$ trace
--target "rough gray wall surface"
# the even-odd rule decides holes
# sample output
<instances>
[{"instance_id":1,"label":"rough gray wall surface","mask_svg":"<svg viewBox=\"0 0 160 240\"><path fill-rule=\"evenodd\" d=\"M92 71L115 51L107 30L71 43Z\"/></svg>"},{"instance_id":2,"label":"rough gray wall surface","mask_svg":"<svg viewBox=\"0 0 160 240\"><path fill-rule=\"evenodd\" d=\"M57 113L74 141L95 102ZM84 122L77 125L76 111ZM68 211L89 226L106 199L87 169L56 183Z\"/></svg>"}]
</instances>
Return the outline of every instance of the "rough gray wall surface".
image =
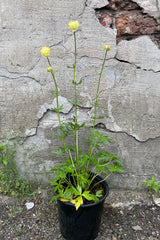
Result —
<instances>
[{"instance_id":1,"label":"rough gray wall surface","mask_svg":"<svg viewBox=\"0 0 160 240\"><path fill-rule=\"evenodd\" d=\"M90 117L93 113L92 105L94 101L97 81L97 73L99 72L104 53L103 46L107 44L111 45L111 50L108 54L108 60L104 70L100 92L99 104L105 107L98 112L104 115L104 119L97 123L101 131L112 137L114 142L114 146L106 146L112 151L119 155L125 166L125 173L115 177L111 180L112 186L127 187L141 187L142 180L149 179L153 176L159 178L160 172L160 67L160 50L157 44L148 36L142 36L129 41L125 40L116 43L116 30L102 27L95 15L95 9L105 7L109 1L89 0L18 0L14 1L8 0L1 0L0 5L0 121L0 133L6 133L11 129L25 137L25 141L17 149L17 163L21 172L28 171L36 177L47 181L46 175L40 176L44 169L49 170L59 159L52 160L50 156L52 151L57 148L57 140L51 139L51 133L56 133L58 124L56 113L50 110L55 104L54 96L51 92L55 88L50 74L46 72L47 64L46 59L40 56L40 48L48 45L51 49L51 61L56 71L61 99L65 110L61 115L63 122L69 121L74 113L74 108L67 100L73 100L71 96L73 91L72 80L72 71L66 66L73 63L73 52L74 48L72 32L67 29L69 20L78 20L81 24L77 32L78 58L78 64L77 79L83 78L83 83L78 88L78 97L81 104L78 111L79 121L92 125ZM134 0L144 11L159 21L160 13L160 2L155 0ZM82 131L81 137L85 135ZM19 131L23 128L24 132Z\"/></svg>"}]
</instances>

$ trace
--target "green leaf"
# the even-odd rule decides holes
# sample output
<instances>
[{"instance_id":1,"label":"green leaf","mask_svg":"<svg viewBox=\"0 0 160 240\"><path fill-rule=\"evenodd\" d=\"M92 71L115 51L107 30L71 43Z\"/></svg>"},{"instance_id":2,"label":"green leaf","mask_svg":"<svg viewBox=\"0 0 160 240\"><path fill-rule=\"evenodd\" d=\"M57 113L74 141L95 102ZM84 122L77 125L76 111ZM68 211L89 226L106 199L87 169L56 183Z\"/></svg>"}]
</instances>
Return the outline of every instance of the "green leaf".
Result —
<instances>
[{"instance_id":1,"label":"green leaf","mask_svg":"<svg viewBox=\"0 0 160 240\"><path fill-rule=\"evenodd\" d=\"M66 199L70 200L71 202L72 200L72 189L68 187L66 188L65 189L65 190L63 194L63 198Z\"/></svg>"},{"instance_id":2,"label":"green leaf","mask_svg":"<svg viewBox=\"0 0 160 240\"><path fill-rule=\"evenodd\" d=\"M96 166L98 163L97 158L93 158L92 156L91 163Z\"/></svg>"},{"instance_id":3,"label":"green leaf","mask_svg":"<svg viewBox=\"0 0 160 240\"><path fill-rule=\"evenodd\" d=\"M54 156L59 156L63 154L63 153L62 149L58 149L56 152L55 150L51 156L53 157Z\"/></svg>"},{"instance_id":4,"label":"green leaf","mask_svg":"<svg viewBox=\"0 0 160 240\"><path fill-rule=\"evenodd\" d=\"M81 167L85 165L88 161L89 160L89 156L86 154L80 154L79 162L81 166Z\"/></svg>"},{"instance_id":5,"label":"green leaf","mask_svg":"<svg viewBox=\"0 0 160 240\"><path fill-rule=\"evenodd\" d=\"M83 194L83 195L87 200L97 202L98 201L98 197L96 195L92 194L91 195L89 191L85 191Z\"/></svg>"},{"instance_id":6,"label":"green leaf","mask_svg":"<svg viewBox=\"0 0 160 240\"><path fill-rule=\"evenodd\" d=\"M143 181L143 185L144 184L148 186L150 186L150 183L147 181Z\"/></svg>"},{"instance_id":7,"label":"green leaf","mask_svg":"<svg viewBox=\"0 0 160 240\"><path fill-rule=\"evenodd\" d=\"M106 169L105 171L105 168L101 166L97 165L96 168L96 169L99 173L100 171L106 174L108 173Z\"/></svg>"},{"instance_id":8,"label":"green leaf","mask_svg":"<svg viewBox=\"0 0 160 240\"><path fill-rule=\"evenodd\" d=\"M90 191L84 191L82 195L84 197L88 200L90 201L95 199L95 198L91 193L90 195Z\"/></svg>"},{"instance_id":9,"label":"green leaf","mask_svg":"<svg viewBox=\"0 0 160 240\"><path fill-rule=\"evenodd\" d=\"M82 77L79 82L77 82L73 80L72 83L77 86L81 84L82 82Z\"/></svg>"},{"instance_id":10,"label":"green leaf","mask_svg":"<svg viewBox=\"0 0 160 240\"><path fill-rule=\"evenodd\" d=\"M76 168L71 165L67 166L64 168L64 170L65 172L70 173L74 173L76 169Z\"/></svg>"},{"instance_id":11,"label":"green leaf","mask_svg":"<svg viewBox=\"0 0 160 240\"><path fill-rule=\"evenodd\" d=\"M104 145L105 147L106 141L110 143L112 143L112 141L109 137L102 134L98 131L92 131L90 135L88 135L92 138L91 139L93 138L93 140L92 141L94 142L91 142L92 144L96 143L100 143ZM90 139L88 140L90 141Z\"/></svg>"},{"instance_id":12,"label":"green leaf","mask_svg":"<svg viewBox=\"0 0 160 240\"><path fill-rule=\"evenodd\" d=\"M50 203L51 203L55 200L59 199L61 196L61 194L56 194L58 195L53 196L49 202Z\"/></svg>"},{"instance_id":13,"label":"green leaf","mask_svg":"<svg viewBox=\"0 0 160 240\"><path fill-rule=\"evenodd\" d=\"M104 119L104 116L100 116L98 117L91 117L91 119L95 120L100 119Z\"/></svg>"},{"instance_id":14,"label":"green leaf","mask_svg":"<svg viewBox=\"0 0 160 240\"><path fill-rule=\"evenodd\" d=\"M2 159L2 162L4 166L7 166L8 164L8 160L9 159L6 158Z\"/></svg>"},{"instance_id":15,"label":"green leaf","mask_svg":"<svg viewBox=\"0 0 160 240\"><path fill-rule=\"evenodd\" d=\"M96 193L96 197L100 198L102 195L102 190L98 190Z\"/></svg>"},{"instance_id":16,"label":"green leaf","mask_svg":"<svg viewBox=\"0 0 160 240\"><path fill-rule=\"evenodd\" d=\"M82 83L83 79L81 78L79 82L76 84L79 85Z\"/></svg>"},{"instance_id":17,"label":"green leaf","mask_svg":"<svg viewBox=\"0 0 160 240\"><path fill-rule=\"evenodd\" d=\"M71 66L68 65L67 68L69 68L73 69L75 67Z\"/></svg>"},{"instance_id":18,"label":"green leaf","mask_svg":"<svg viewBox=\"0 0 160 240\"><path fill-rule=\"evenodd\" d=\"M75 101L68 100L68 102L72 104L73 105L75 105ZM77 105L81 105L83 103L81 102L77 102Z\"/></svg>"},{"instance_id":19,"label":"green leaf","mask_svg":"<svg viewBox=\"0 0 160 240\"><path fill-rule=\"evenodd\" d=\"M107 165L106 167L110 169L108 170L112 173L113 172L120 172L121 173L125 171L121 168L123 167L117 164L114 165Z\"/></svg>"},{"instance_id":20,"label":"green leaf","mask_svg":"<svg viewBox=\"0 0 160 240\"><path fill-rule=\"evenodd\" d=\"M78 190L73 186L70 188L72 189L72 193L76 196L79 196L80 194Z\"/></svg>"},{"instance_id":21,"label":"green leaf","mask_svg":"<svg viewBox=\"0 0 160 240\"><path fill-rule=\"evenodd\" d=\"M58 108L51 108L52 111L59 112L63 109L63 105L62 105Z\"/></svg>"},{"instance_id":22,"label":"green leaf","mask_svg":"<svg viewBox=\"0 0 160 240\"><path fill-rule=\"evenodd\" d=\"M58 135L51 135L52 138L55 139L62 137L61 136L57 134Z\"/></svg>"},{"instance_id":23,"label":"green leaf","mask_svg":"<svg viewBox=\"0 0 160 240\"><path fill-rule=\"evenodd\" d=\"M160 186L153 186L153 188L157 193L159 190Z\"/></svg>"},{"instance_id":24,"label":"green leaf","mask_svg":"<svg viewBox=\"0 0 160 240\"><path fill-rule=\"evenodd\" d=\"M77 189L80 195L82 192L82 188L79 184L77 187Z\"/></svg>"},{"instance_id":25,"label":"green leaf","mask_svg":"<svg viewBox=\"0 0 160 240\"><path fill-rule=\"evenodd\" d=\"M75 101L68 100L68 102L74 105L75 105Z\"/></svg>"},{"instance_id":26,"label":"green leaf","mask_svg":"<svg viewBox=\"0 0 160 240\"><path fill-rule=\"evenodd\" d=\"M151 185L154 185L156 180L155 176L154 178L153 176L151 180Z\"/></svg>"},{"instance_id":27,"label":"green leaf","mask_svg":"<svg viewBox=\"0 0 160 240\"><path fill-rule=\"evenodd\" d=\"M59 171L57 171L56 174L57 175L59 176L57 177L63 179L66 178L66 172L65 172L62 170Z\"/></svg>"},{"instance_id":28,"label":"green leaf","mask_svg":"<svg viewBox=\"0 0 160 240\"><path fill-rule=\"evenodd\" d=\"M79 130L79 129L84 127L85 123L84 123L80 125L77 123L75 123L69 122L68 125L70 128L71 129L73 130L71 131ZM74 121L75 121L75 120L74 119Z\"/></svg>"}]
</instances>

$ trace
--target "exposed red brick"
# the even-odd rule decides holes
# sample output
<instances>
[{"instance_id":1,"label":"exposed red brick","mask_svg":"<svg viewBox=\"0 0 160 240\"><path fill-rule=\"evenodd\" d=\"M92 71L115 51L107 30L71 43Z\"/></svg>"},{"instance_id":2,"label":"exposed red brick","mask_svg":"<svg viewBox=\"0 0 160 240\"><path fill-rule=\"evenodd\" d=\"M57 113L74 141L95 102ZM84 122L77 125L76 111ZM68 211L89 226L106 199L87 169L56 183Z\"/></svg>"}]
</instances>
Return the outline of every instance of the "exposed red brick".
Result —
<instances>
[{"instance_id":1,"label":"exposed red brick","mask_svg":"<svg viewBox=\"0 0 160 240\"><path fill-rule=\"evenodd\" d=\"M129 0L109 0L109 4L106 7L107 10L119 11L123 11L121 10L125 11L128 10L126 11L134 10L138 10L142 9L138 6L138 4L133 2Z\"/></svg>"},{"instance_id":2,"label":"exposed red brick","mask_svg":"<svg viewBox=\"0 0 160 240\"><path fill-rule=\"evenodd\" d=\"M158 25L155 19L141 13L135 13L131 12L133 13L125 14L121 15L116 18L116 22L117 34L118 38L119 36L128 35L139 35L150 34L160 32L160 25Z\"/></svg>"},{"instance_id":3,"label":"exposed red brick","mask_svg":"<svg viewBox=\"0 0 160 240\"><path fill-rule=\"evenodd\" d=\"M101 24L105 27L110 27L111 29L113 22L113 20L111 16L107 14L103 14L98 17L99 16L97 16Z\"/></svg>"}]
</instances>

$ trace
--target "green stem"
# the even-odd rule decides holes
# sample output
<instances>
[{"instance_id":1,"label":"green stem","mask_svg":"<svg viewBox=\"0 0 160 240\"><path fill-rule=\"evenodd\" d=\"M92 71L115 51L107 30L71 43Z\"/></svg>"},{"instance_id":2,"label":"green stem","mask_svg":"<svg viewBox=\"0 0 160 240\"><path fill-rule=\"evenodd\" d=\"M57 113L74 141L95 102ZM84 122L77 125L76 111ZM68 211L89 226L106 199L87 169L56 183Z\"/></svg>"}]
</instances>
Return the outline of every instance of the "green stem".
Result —
<instances>
[{"instance_id":1,"label":"green stem","mask_svg":"<svg viewBox=\"0 0 160 240\"><path fill-rule=\"evenodd\" d=\"M56 105L57 111L56 109L57 114L59 127L61 136L62 142L65 152L68 162L70 163L70 160L67 152L66 151L66 145L64 139L63 133L62 130L62 126L60 118L59 104L58 97L58 88L57 84L53 70L51 70L51 72L54 82L55 87L56 101ZM47 60L50 67L51 66L52 68L50 61L48 57L47 56Z\"/></svg>"},{"instance_id":2,"label":"green stem","mask_svg":"<svg viewBox=\"0 0 160 240\"><path fill-rule=\"evenodd\" d=\"M77 175L77 170L74 163L70 150L69 149L69 153L72 165L75 170L75 171ZM74 184L76 187L76 180L74 176L71 177L73 177Z\"/></svg>"},{"instance_id":3,"label":"green stem","mask_svg":"<svg viewBox=\"0 0 160 240\"><path fill-rule=\"evenodd\" d=\"M93 134L95 130L95 126L97 111L98 103L98 99L100 84L102 75L104 68L105 63L107 54L107 50L106 49L105 54L102 65L101 70L99 74L98 85L97 84L96 99L94 105L94 116L93 120L94 119L92 131L91 138L91 143L89 153L89 159L87 169L87 171L89 171L91 158L92 157L93 149L93 143L92 145L93 138Z\"/></svg>"},{"instance_id":4,"label":"green stem","mask_svg":"<svg viewBox=\"0 0 160 240\"><path fill-rule=\"evenodd\" d=\"M74 135L75 151L75 160L77 168L77 170L79 169L78 160L79 156L78 155L78 147L79 149L78 142L78 130L76 129L77 125L77 91L76 76L76 68L77 54L76 39L76 34L74 31L74 36L75 52L75 58L73 70L73 82L74 86L75 98L75 117L74 121L75 125Z\"/></svg>"},{"instance_id":5,"label":"green stem","mask_svg":"<svg viewBox=\"0 0 160 240\"><path fill-rule=\"evenodd\" d=\"M105 53L105 54L101 69L101 72L99 74L98 85L97 86L96 99L94 107L95 107L94 112L94 117L93 130L94 132L96 118L97 110L98 103L98 99L100 84L102 75L105 63L107 54L107 50Z\"/></svg>"},{"instance_id":6,"label":"green stem","mask_svg":"<svg viewBox=\"0 0 160 240\"><path fill-rule=\"evenodd\" d=\"M106 181L112 174L111 172L110 174L105 177L105 178L100 181L99 181L95 184L93 186L90 191L97 185L102 182ZM96 179L94 178L100 174L98 174L96 175L95 176L91 181L92 183L94 179Z\"/></svg>"}]
</instances>

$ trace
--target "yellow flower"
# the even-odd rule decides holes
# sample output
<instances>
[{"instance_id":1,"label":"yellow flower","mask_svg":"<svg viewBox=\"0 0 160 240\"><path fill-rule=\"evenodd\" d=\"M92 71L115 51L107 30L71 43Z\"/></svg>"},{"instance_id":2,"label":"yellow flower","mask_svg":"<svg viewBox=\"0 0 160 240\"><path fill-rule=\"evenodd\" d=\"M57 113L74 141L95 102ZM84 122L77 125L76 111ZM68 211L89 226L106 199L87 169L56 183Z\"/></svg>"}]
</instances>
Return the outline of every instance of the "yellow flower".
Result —
<instances>
[{"instance_id":1,"label":"yellow flower","mask_svg":"<svg viewBox=\"0 0 160 240\"><path fill-rule=\"evenodd\" d=\"M107 51L111 50L110 49L110 45L104 45L104 49Z\"/></svg>"},{"instance_id":2,"label":"yellow flower","mask_svg":"<svg viewBox=\"0 0 160 240\"><path fill-rule=\"evenodd\" d=\"M69 29L74 31L78 29L79 25L80 25L78 21L70 21L68 25L68 27Z\"/></svg>"},{"instance_id":3,"label":"yellow flower","mask_svg":"<svg viewBox=\"0 0 160 240\"><path fill-rule=\"evenodd\" d=\"M50 65L47 69L47 72L51 72L52 71L52 67Z\"/></svg>"},{"instance_id":4,"label":"yellow flower","mask_svg":"<svg viewBox=\"0 0 160 240\"><path fill-rule=\"evenodd\" d=\"M39 52L43 55L41 56L48 57L50 54L50 48L46 47L42 47L41 51Z\"/></svg>"}]
</instances>

